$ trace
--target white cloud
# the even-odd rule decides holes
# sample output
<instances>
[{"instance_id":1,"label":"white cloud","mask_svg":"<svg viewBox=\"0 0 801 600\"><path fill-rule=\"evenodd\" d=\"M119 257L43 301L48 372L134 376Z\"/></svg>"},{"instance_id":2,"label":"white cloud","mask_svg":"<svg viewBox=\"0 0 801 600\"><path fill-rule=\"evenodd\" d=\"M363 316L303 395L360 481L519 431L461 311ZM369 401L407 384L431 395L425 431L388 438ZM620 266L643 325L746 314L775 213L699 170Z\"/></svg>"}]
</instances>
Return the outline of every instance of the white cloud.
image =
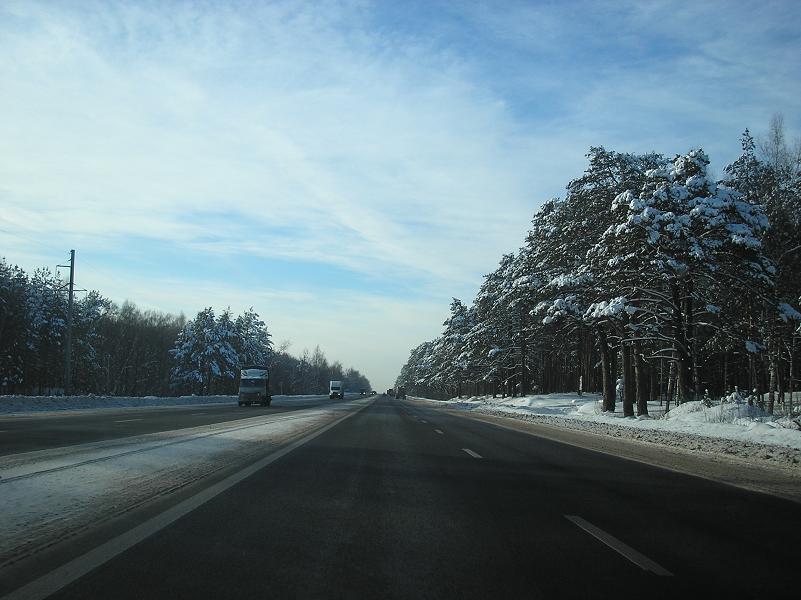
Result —
<instances>
[{"instance_id":1,"label":"white cloud","mask_svg":"<svg viewBox=\"0 0 801 600\"><path fill-rule=\"evenodd\" d=\"M356 23L349 38L333 28L338 20L334 10L329 21L317 11L264 8L253 18L227 12L194 14L191 28L165 12L153 15L131 7L117 12L104 11L90 18L33 9L36 27L7 37L10 49L0 67L10 86L3 105L2 181L9 204L21 203L22 223L37 213L61 212L53 232L66 235L91 232L112 239L128 232L190 244L200 233L186 221L189 214L226 210L246 217L252 227L268 231L275 226L296 230L299 239L261 246L260 252L333 263L368 273L404 270L463 284L476 274L475 262L486 262L486 247L502 244L511 230L519 239L532 206L522 140L494 97L475 87L461 67L439 58L434 47L388 47ZM454 234L476 242L454 254L447 251ZM241 240L231 236L217 244L239 252ZM427 225L424 238L405 218L411 216ZM340 244L322 243L326 235Z\"/></svg>"},{"instance_id":2,"label":"white cloud","mask_svg":"<svg viewBox=\"0 0 801 600\"><path fill-rule=\"evenodd\" d=\"M71 246L87 259L82 286L97 288L112 297L173 311L263 303L265 316L301 346L336 339L361 324L379 337L385 323L396 324L402 352L436 334L451 295L468 299L502 254L520 246L534 208L582 172L586 149L599 143L618 150L678 152L700 145L709 151L718 168L738 153L738 135L746 126L758 130L775 110L785 111L791 134L798 129L801 104L801 16L792 3L640 3L455 3L430 17L415 16L407 31L376 20L372 3L257 3L253 4L5 2L0 9L0 244L7 258L27 268L56 263ZM390 302L365 292L339 290L335 299L321 297L319 288L269 281L256 291L235 280L212 281L198 268L150 280L130 271L112 272L95 256L135 253L140 270L171 263L200 265L210 257L282 259L346 269L380 283L402 279L414 288L411 296ZM368 362L385 350L372 346L361 355Z\"/></svg>"}]
</instances>

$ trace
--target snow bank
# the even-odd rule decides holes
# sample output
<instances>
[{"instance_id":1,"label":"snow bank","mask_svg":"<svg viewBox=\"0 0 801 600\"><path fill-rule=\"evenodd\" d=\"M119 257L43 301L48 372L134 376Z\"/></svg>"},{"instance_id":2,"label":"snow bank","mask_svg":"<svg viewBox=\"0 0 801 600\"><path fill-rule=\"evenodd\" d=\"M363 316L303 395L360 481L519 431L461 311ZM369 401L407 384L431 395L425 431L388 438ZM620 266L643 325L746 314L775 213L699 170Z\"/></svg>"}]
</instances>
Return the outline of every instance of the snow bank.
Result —
<instances>
[{"instance_id":1,"label":"snow bank","mask_svg":"<svg viewBox=\"0 0 801 600\"><path fill-rule=\"evenodd\" d=\"M649 403L649 416L625 418L622 414L622 403L617 402L615 414L602 413L599 394L587 394L564 393L510 398L475 397L451 400L443 402L431 401L458 409L535 420L552 417L551 423L569 425L576 422L607 424L631 430L631 437L648 440L647 432L670 432L759 444L779 446L801 450L801 429L788 417L770 416L757 407L745 404L727 403L711 407L704 406L702 402L690 402L674 407L667 413L657 402Z\"/></svg>"},{"instance_id":2,"label":"snow bank","mask_svg":"<svg viewBox=\"0 0 801 600\"><path fill-rule=\"evenodd\" d=\"M45 412L117 408L170 407L174 406L220 404L236 404L239 398L235 395L192 396L166 397L149 396L139 397L99 396L90 395L84 396L22 396L10 395L0 397L0 414L40 413ZM280 403L292 403L312 401L327 398L327 395L305 395L289 396L275 395L272 401Z\"/></svg>"}]
</instances>

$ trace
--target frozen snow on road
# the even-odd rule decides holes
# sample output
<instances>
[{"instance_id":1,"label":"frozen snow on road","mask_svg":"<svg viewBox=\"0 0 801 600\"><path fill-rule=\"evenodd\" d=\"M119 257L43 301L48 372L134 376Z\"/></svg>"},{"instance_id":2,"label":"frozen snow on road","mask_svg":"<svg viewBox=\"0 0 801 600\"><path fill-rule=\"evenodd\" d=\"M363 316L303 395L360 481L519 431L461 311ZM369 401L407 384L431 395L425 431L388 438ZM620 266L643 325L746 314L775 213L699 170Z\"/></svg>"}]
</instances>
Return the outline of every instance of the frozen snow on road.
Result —
<instances>
[{"instance_id":1,"label":"frozen snow on road","mask_svg":"<svg viewBox=\"0 0 801 600\"><path fill-rule=\"evenodd\" d=\"M234 395L192 396L164 397L151 396L137 397L107 396L23 396L9 395L0 397L0 414L5 415L71 411L100 410L116 408L174 407L192 405L237 405L238 396ZM328 395L273 395L273 401L277 404L308 404L328 398Z\"/></svg>"},{"instance_id":2,"label":"frozen snow on road","mask_svg":"<svg viewBox=\"0 0 801 600\"><path fill-rule=\"evenodd\" d=\"M4 506L0 516L0 568L53 543L205 477L226 467L245 463L251 458L264 455L292 438L356 409L367 401L355 401L292 412L258 416L204 426L0 457L0 492Z\"/></svg>"}]
</instances>

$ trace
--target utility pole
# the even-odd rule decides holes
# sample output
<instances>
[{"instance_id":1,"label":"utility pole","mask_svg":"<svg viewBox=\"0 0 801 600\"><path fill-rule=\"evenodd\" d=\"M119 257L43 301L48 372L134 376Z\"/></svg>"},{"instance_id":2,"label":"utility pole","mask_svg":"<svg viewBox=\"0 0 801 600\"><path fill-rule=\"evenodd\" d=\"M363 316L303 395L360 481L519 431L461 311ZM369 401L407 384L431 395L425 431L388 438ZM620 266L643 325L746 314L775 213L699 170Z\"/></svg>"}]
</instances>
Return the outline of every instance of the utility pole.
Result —
<instances>
[{"instance_id":1,"label":"utility pole","mask_svg":"<svg viewBox=\"0 0 801 600\"><path fill-rule=\"evenodd\" d=\"M520 359L521 363L520 374L521 378L520 383L521 383L520 396L526 396L529 392L529 383L527 359L526 321L527 308L525 303L521 301L521 307L520 352Z\"/></svg>"},{"instance_id":2,"label":"utility pole","mask_svg":"<svg viewBox=\"0 0 801 600\"><path fill-rule=\"evenodd\" d=\"M74 279L75 257L75 251L73 248L70 252L70 274L68 299L67 322L65 352L64 391L64 395L69 395L71 387L71 377L72 373L71 364L72 325L73 311Z\"/></svg>"}]
</instances>

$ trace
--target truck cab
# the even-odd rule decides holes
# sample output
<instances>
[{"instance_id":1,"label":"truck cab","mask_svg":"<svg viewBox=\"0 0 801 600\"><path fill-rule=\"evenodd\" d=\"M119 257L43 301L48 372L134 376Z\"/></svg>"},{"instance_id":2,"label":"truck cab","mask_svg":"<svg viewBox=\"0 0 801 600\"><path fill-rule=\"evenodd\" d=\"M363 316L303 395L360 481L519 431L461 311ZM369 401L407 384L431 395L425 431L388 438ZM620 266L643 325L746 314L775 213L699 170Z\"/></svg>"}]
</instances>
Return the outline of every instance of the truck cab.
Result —
<instances>
[{"instance_id":1,"label":"truck cab","mask_svg":"<svg viewBox=\"0 0 801 600\"><path fill-rule=\"evenodd\" d=\"M269 374L267 369L259 368L252 368L250 369L242 369L240 373L239 397L238 402L239 406L249 406L253 404L259 404L262 406L270 406L271 402L271 396L269 392Z\"/></svg>"},{"instance_id":2,"label":"truck cab","mask_svg":"<svg viewBox=\"0 0 801 600\"><path fill-rule=\"evenodd\" d=\"M335 381L331 380L329 386L329 399L344 399L343 381Z\"/></svg>"}]
</instances>

